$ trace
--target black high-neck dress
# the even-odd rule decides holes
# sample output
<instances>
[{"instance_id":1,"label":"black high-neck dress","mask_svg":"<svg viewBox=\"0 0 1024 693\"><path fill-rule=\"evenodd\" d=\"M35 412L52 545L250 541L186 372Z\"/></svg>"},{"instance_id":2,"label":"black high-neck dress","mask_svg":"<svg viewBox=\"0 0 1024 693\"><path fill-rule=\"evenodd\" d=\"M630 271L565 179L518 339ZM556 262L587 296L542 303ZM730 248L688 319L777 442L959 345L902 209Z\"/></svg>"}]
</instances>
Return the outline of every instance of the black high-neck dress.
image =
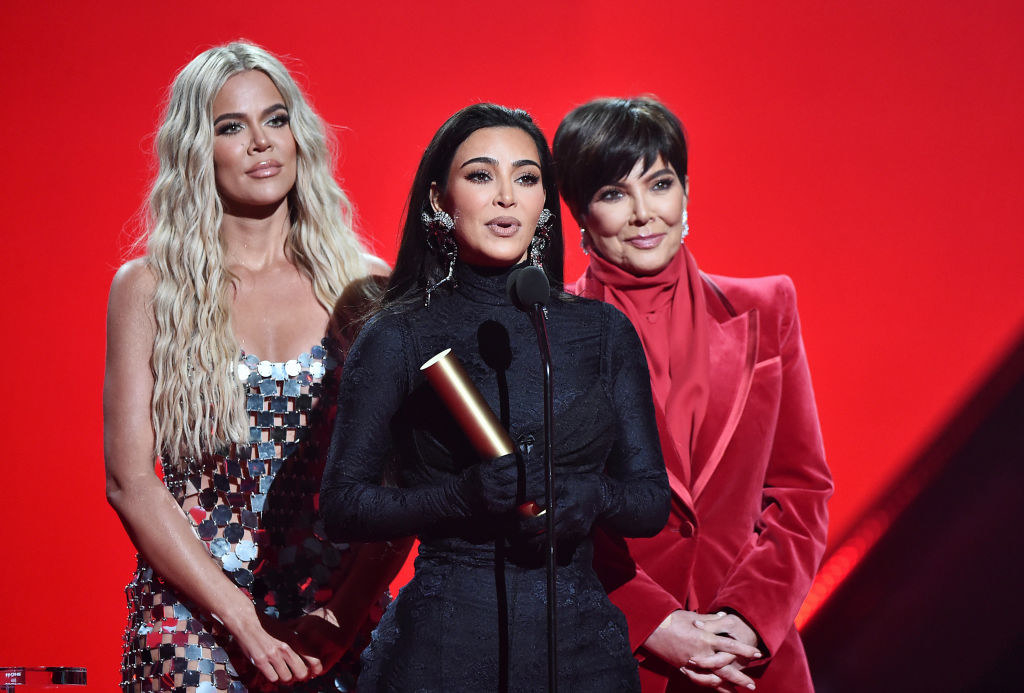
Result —
<instances>
[{"instance_id":1,"label":"black high-neck dress","mask_svg":"<svg viewBox=\"0 0 1024 693\"><path fill-rule=\"evenodd\" d=\"M540 359L535 334L527 316L508 303L504 289L509 268L495 273L459 264L455 288L436 292L430 305L385 310L366 325L350 350L340 389L338 413L320 498L327 533L336 540L383 540L415 534L421 541L413 578L388 609L363 656L360 693L383 691L538 691L547 682L546 577L542 540L524 535L515 517L487 515L451 498L459 474L480 460L418 369L429 358L450 346L518 446L526 471L525 498L542 500L543 401ZM551 344L555 418L553 447L556 475L570 483L600 474L602 511L596 522L623 536L649 536L663 527L669 508L669 489L659 443L645 358L635 330L621 313L606 304L584 299L552 296L547 324ZM560 693L640 690L622 614L609 601L593 570L590 537L561 547L557 584Z\"/></svg>"}]
</instances>

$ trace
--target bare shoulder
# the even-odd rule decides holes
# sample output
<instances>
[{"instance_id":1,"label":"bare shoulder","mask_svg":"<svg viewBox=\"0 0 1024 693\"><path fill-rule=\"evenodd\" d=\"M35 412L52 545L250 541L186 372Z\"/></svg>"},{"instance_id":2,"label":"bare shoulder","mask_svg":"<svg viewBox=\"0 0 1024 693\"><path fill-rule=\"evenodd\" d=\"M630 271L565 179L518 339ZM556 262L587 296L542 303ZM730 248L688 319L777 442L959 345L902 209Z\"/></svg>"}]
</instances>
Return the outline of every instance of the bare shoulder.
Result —
<instances>
[{"instance_id":1,"label":"bare shoulder","mask_svg":"<svg viewBox=\"0 0 1024 693\"><path fill-rule=\"evenodd\" d=\"M148 325L152 310L151 302L156 286L156 276L144 258L139 257L128 261L119 268L112 279L108 302L108 327L126 320L136 324L144 320Z\"/></svg>"},{"instance_id":2,"label":"bare shoulder","mask_svg":"<svg viewBox=\"0 0 1024 693\"><path fill-rule=\"evenodd\" d=\"M143 256L126 261L118 270L112 279L110 292L111 300L128 298L134 296L144 297L148 300L152 295L156 286L156 277Z\"/></svg>"},{"instance_id":3,"label":"bare shoulder","mask_svg":"<svg viewBox=\"0 0 1024 693\"><path fill-rule=\"evenodd\" d=\"M364 253L363 257L366 262L369 273L374 276L380 276L385 277L391 275L391 268L384 260L369 253Z\"/></svg>"}]
</instances>

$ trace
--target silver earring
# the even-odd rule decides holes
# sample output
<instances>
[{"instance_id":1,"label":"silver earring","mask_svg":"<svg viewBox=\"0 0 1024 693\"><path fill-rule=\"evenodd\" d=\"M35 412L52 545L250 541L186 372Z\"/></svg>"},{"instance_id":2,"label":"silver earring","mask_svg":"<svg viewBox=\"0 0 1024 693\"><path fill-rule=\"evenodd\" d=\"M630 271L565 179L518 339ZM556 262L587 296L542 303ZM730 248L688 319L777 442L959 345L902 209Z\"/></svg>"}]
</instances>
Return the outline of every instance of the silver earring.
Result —
<instances>
[{"instance_id":1,"label":"silver earring","mask_svg":"<svg viewBox=\"0 0 1024 693\"><path fill-rule=\"evenodd\" d=\"M554 216L551 211L545 208L542 211L539 216L534 235L530 243L529 255L531 263L536 266L542 267L545 254L550 241L550 232L553 225Z\"/></svg>"},{"instance_id":2,"label":"silver earring","mask_svg":"<svg viewBox=\"0 0 1024 693\"><path fill-rule=\"evenodd\" d=\"M580 227L580 246L584 255L589 255L589 250L586 245L586 235L585 228Z\"/></svg>"},{"instance_id":3,"label":"silver earring","mask_svg":"<svg viewBox=\"0 0 1024 693\"><path fill-rule=\"evenodd\" d=\"M440 255L442 262L447 261L448 267L447 275L442 280L427 285L424 306L429 307L432 293L441 285L453 279L455 265L458 254L458 247L455 241L454 233L455 223L452 217L446 211L438 210L429 215L426 211L421 213L421 220L427 232L427 245Z\"/></svg>"},{"instance_id":4,"label":"silver earring","mask_svg":"<svg viewBox=\"0 0 1024 693\"><path fill-rule=\"evenodd\" d=\"M428 244L433 248L437 246L437 241L439 236L450 234L454 231L455 225L453 218L443 210L438 210L431 213L425 212L421 212L421 221L428 233Z\"/></svg>"},{"instance_id":5,"label":"silver earring","mask_svg":"<svg viewBox=\"0 0 1024 693\"><path fill-rule=\"evenodd\" d=\"M688 216L688 211L684 208L682 215L682 219L681 226L682 230L681 235L681 245L685 239L689 233Z\"/></svg>"}]
</instances>

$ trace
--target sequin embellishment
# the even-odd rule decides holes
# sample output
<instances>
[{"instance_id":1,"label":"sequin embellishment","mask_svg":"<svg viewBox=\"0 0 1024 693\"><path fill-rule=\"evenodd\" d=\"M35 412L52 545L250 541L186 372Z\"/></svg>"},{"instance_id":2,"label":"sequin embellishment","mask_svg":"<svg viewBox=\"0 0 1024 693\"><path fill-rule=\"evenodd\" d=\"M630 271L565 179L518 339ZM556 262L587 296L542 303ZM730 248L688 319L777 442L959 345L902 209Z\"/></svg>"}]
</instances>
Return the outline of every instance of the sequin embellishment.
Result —
<instances>
[{"instance_id":1,"label":"sequin embellishment","mask_svg":"<svg viewBox=\"0 0 1024 693\"><path fill-rule=\"evenodd\" d=\"M244 404L250 419L248 442L200 459L186 459L181 466L163 461L164 483L185 511L197 535L228 577L253 598L256 608L267 615L287 619L299 617L327 603L348 568L346 546L327 542L317 515L316 501L332 424L337 378L326 378L339 364L324 345L317 345L297 358L279 364L243 354L234 372L245 387ZM186 691L247 693L232 662L234 645L225 629L180 596L139 557L139 567L126 590L130 619L125 633L122 666L122 691ZM350 655L319 679L291 687L293 691L353 691L357 655ZM361 645L367 643L372 623L368 623L358 637ZM378 618L383 599L373 614Z\"/></svg>"}]
</instances>

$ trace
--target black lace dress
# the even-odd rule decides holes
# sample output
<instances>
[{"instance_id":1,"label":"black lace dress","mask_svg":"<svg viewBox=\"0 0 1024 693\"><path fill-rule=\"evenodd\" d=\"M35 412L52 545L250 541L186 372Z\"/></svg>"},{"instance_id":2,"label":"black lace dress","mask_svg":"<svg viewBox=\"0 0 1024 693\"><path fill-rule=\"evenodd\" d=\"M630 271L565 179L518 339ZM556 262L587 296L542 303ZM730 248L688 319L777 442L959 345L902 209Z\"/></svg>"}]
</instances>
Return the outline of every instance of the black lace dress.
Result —
<instances>
[{"instance_id":1,"label":"black lace dress","mask_svg":"<svg viewBox=\"0 0 1024 693\"><path fill-rule=\"evenodd\" d=\"M482 394L519 446L525 469L525 497L543 500L542 467L543 408L541 370L535 334L527 317L505 299L506 270L494 274L460 264L455 289L436 292L430 306L386 310L367 324L349 353L339 394L337 418L321 493L321 510L328 534L337 540L379 540L417 534L421 542L413 578L389 607L363 656L359 692L394 691L536 691L547 686L546 575L542 542L518 529L517 519L472 511L452 499L452 489L461 472L480 461L418 368L433 355L451 346ZM600 524L624 535L651 535L664 526L669 506L669 491L656 428L645 357L635 331L623 315L606 304L582 299L553 297L549 309L555 411L554 454L557 475L569 482L599 475L602 490ZM639 691L636 665L630 651L624 618L608 600L593 570L590 537L561 547L557 586L560 692Z\"/></svg>"}]
</instances>

